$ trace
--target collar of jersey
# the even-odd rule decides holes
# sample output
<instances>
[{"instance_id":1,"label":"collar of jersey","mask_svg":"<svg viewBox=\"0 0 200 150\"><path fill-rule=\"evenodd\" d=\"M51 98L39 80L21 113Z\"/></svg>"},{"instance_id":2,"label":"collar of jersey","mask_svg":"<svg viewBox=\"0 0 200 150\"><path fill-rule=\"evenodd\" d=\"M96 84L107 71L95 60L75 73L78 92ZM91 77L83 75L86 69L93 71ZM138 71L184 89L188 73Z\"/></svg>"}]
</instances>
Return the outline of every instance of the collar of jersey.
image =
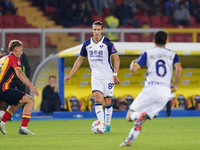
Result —
<instances>
[{"instance_id":1,"label":"collar of jersey","mask_svg":"<svg viewBox=\"0 0 200 150\"><path fill-rule=\"evenodd\" d=\"M92 41L96 44L100 42L103 38L105 36L101 36L103 37L97 42L96 43L93 39L93 38L92 36Z\"/></svg>"}]
</instances>

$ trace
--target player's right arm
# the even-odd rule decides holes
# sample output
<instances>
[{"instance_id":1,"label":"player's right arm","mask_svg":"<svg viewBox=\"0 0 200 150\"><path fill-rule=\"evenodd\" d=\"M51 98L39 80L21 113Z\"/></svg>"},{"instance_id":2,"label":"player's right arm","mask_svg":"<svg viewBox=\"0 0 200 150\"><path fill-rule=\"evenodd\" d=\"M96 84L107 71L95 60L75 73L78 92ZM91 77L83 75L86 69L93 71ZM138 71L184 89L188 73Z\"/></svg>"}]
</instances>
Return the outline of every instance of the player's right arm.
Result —
<instances>
[{"instance_id":1,"label":"player's right arm","mask_svg":"<svg viewBox=\"0 0 200 150\"><path fill-rule=\"evenodd\" d=\"M177 90L177 86L181 76L182 70L181 64L179 63L177 64L175 64L175 70L176 68L175 75L175 80L173 85L172 86L172 92L176 92Z\"/></svg>"},{"instance_id":2,"label":"player's right arm","mask_svg":"<svg viewBox=\"0 0 200 150\"><path fill-rule=\"evenodd\" d=\"M135 72L143 66L146 65L147 58L147 54L145 51L144 54L142 54L139 58L132 61L130 65L130 70L131 72Z\"/></svg>"},{"instance_id":3,"label":"player's right arm","mask_svg":"<svg viewBox=\"0 0 200 150\"><path fill-rule=\"evenodd\" d=\"M65 76L64 80L66 81L64 82L69 82L69 80L76 71L78 70L82 63L84 59L84 57L80 56L79 56L75 62L73 67L70 73L66 76Z\"/></svg>"},{"instance_id":4,"label":"player's right arm","mask_svg":"<svg viewBox=\"0 0 200 150\"><path fill-rule=\"evenodd\" d=\"M34 87L26 76L21 70L20 68L16 68L15 71L16 74L19 79L28 86L33 93L37 96L39 96L37 89Z\"/></svg>"},{"instance_id":5,"label":"player's right arm","mask_svg":"<svg viewBox=\"0 0 200 150\"><path fill-rule=\"evenodd\" d=\"M141 67L139 67L136 65L134 64L139 60L137 59L136 59L132 61L130 65L130 70L131 72L135 72Z\"/></svg>"}]
</instances>

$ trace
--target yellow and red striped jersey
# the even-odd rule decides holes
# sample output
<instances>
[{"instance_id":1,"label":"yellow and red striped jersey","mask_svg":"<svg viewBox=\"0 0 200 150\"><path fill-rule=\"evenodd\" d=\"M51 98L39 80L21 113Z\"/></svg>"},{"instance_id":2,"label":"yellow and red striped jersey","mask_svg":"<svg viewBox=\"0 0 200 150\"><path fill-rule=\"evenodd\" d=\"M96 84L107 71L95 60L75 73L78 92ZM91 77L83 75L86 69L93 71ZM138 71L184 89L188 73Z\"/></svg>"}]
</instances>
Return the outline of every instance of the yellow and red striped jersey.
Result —
<instances>
[{"instance_id":1,"label":"yellow and red striped jersey","mask_svg":"<svg viewBox=\"0 0 200 150\"><path fill-rule=\"evenodd\" d=\"M9 85L12 80L13 76L14 78L15 69L20 68L21 70L21 63L20 59L19 59L12 54L10 54L5 56L0 59L0 92L3 91L4 91L9 88Z\"/></svg>"}]
</instances>

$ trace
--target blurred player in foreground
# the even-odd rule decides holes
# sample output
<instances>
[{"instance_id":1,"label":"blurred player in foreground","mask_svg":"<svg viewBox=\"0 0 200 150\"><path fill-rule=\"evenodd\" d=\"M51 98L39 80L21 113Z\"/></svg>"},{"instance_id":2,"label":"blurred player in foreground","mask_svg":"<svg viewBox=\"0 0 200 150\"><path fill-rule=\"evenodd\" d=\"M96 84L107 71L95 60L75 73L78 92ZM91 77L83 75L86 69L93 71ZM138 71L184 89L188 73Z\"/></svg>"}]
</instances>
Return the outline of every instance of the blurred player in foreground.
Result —
<instances>
[{"instance_id":1,"label":"blurred player in foreground","mask_svg":"<svg viewBox=\"0 0 200 150\"><path fill-rule=\"evenodd\" d=\"M30 120L32 111L34 104L34 99L27 94L18 90L13 89L9 88L9 85L12 80L13 76L14 78L14 73L16 73L17 77L30 88L31 91L37 96L39 96L37 91L36 89L30 82L25 75L21 70L21 66L20 57L23 53L23 44L21 41L17 40L12 40L9 44L8 48L10 53L9 55L5 56L0 59L0 108L2 107L3 103L3 101L9 104L9 106L1 119L0 126L0 130L3 134L7 134L6 130L5 129L6 121L10 119L14 112L23 105L25 105L23 110L21 126L19 129L18 133L27 135L29 134L34 135L27 127Z\"/></svg>"},{"instance_id":2,"label":"blurred player in foreground","mask_svg":"<svg viewBox=\"0 0 200 150\"><path fill-rule=\"evenodd\" d=\"M137 137L140 133L142 128L142 124L148 119L152 119L166 104L171 96L171 92L176 92L178 83L182 72L182 68L180 64L178 55L170 50L165 48L167 41L167 34L163 31L158 31L154 36L153 42L156 44L155 48L150 49L145 52L140 56L138 60L133 60L130 66L131 72L136 72L140 68L145 65L147 66L147 76L145 81L145 85L143 89L136 98L131 105L126 117L127 121L132 121L136 120L134 125L125 141L118 146L130 146L131 144ZM173 76L174 66L176 70L175 75L175 80L173 85L171 87L172 78Z\"/></svg>"},{"instance_id":3,"label":"blurred player in foreground","mask_svg":"<svg viewBox=\"0 0 200 150\"><path fill-rule=\"evenodd\" d=\"M120 84L120 82L117 76L119 69L120 64L120 60L117 51L114 46L112 42L107 38L103 36L103 26L101 22L97 21L92 24L92 29L93 37L86 41L84 43L80 52L80 54L75 63L71 71L64 79L67 82L77 70L81 65L85 57L88 57L89 64L92 71L91 76L91 80L92 92L94 96L95 100L95 110L98 120L104 123L104 112L102 106L102 97L104 97L105 103L105 119L106 131L104 132L110 132L110 124L113 110L111 102L113 96L114 84ZM111 57L113 58L114 62L114 70L111 64Z\"/></svg>"}]
</instances>

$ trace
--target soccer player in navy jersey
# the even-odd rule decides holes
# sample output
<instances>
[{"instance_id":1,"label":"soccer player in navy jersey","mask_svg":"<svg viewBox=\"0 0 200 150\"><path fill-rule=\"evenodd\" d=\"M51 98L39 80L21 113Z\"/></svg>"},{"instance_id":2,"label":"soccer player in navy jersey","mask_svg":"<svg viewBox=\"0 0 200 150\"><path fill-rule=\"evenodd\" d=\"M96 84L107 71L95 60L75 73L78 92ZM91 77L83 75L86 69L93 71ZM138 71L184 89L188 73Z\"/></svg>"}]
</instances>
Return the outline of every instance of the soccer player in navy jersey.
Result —
<instances>
[{"instance_id":1,"label":"soccer player in navy jersey","mask_svg":"<svg viewBox=\"0 0 200 150\"><path fill-rule=\"evenodd\" d=\"M85 57L88 57L89 64L92 71L91 76L91 80L92 92L94 96L95 100L95 112L97 116L98 120L104 123L104 112L102 106L102 97L104 97L105 105L105 122L106 128L105 132L110 132L110 125L113 109L111 103L113 95L114 85L115 84L120 84L120 82L117 76L119 69L120 64L120 60L116 49L115 48L113 43L107 38L103 36L103 26L101 22L97 21L92 24L92 29L93 37L84 42L79 56L75 62L71 72L63 79L67 82L77 70L81 65ZM114 68L112 67L111 60L111 56L114 61Z\"/></svg>"},{"instance_id":2,"label":"soccer player in navy jersey","mask_svg":"<svg viewBox=\"0 0 200 150\"><path fill-rule=\"evenodd\" d=\"M182 72L182 68L179 59L178 55L170 50L165 48L167 41L167 34L163 31L158 31L154 36L154 42L156 46L148 50L141 55L138 60L133 60L130 66L131 72L136 72L140 68L146 65L147 69L147 74L145 82L145 85L143 89L135 99L131 105L127 113L126 119L130 122L136 120L134 125L125 141L118 146L130 146L131 144L137 137L140 133L143 123L148 119L152 119L166 104L171 96L171 92L176 92L178 83ZM176 69L175 76L175 80L172 86L172 82L174 68Z\"/></svg>"},{"instance_id":3,"label":"soccer player in navy jersey","mask_svg":"<svg viewBox=\"0 0 200 150\"><path fill-rule=\"evenodd\" d=\"M24 109L23 110L21 126L18 131L19 134L31 135L35 135L28 128L28 123L30 120L32 111L34 104L34 99L27 94L18 90L13 89L9 88L9 85L12 80L13 76L14 78L14 73L16 73L17 77L30 88L31 91L37 96L39 96L37 89L32 85L26 76L22 71L21 68L21 64L20 57L23 53L23 44L21 41L17 40L12 40L9 44L8 48L10 53L0 59L0 107L2 107L3 103L3 101L9 104L9 106L3 115L1 119L0 126L0 131L4 134L6 135L7 133L5 129L6 121L10 119L14 112L23 105L24 105Z\"/></svg>"}]
</instances>

